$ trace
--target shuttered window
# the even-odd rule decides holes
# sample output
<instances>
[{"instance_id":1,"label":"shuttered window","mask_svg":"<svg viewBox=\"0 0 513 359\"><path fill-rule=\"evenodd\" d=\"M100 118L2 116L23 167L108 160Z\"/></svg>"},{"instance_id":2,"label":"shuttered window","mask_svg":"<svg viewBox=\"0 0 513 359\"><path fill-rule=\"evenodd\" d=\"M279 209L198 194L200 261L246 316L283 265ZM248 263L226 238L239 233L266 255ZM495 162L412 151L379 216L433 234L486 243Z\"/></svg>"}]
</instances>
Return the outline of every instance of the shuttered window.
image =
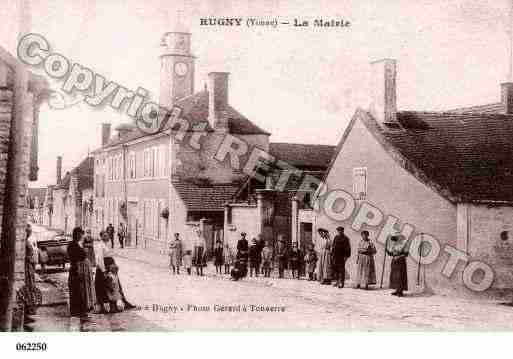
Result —
<instances>
[{"instance_id":1,"label":"shuttered window","mask_svg":"<svg viewBox=\"0 0 513 359\"><path fill-rule=\"evenodd\" d=\"M367 167L359 167L353 169L353 190L356 200L365 200L367 197Z\"/></svg>"}]
</instances>

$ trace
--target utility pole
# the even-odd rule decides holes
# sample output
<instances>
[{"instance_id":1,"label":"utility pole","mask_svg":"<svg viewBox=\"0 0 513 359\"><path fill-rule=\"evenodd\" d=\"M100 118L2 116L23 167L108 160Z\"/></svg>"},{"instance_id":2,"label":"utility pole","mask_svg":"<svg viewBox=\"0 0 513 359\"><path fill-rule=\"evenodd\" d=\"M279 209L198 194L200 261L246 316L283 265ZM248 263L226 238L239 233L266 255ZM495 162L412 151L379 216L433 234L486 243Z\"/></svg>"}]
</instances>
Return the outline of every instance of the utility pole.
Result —
<instances>
[{"instance_id":1,"label":"utility pole","mask_svg":"<svg viewBox=\"0 0 513 359\"><path fill-rule=\"evenodd\" d=\"M15 276L16 246L17 233L23 235L23 229L18 227L18 206L20 202L21 186L28 178L22 178L23 154L23 146L25 130L25 117L28 105L27 101L28 81L28 72L20 61L16 61L14 80L14 106L11 120L7 168L7 173L5 193L1 241L1 254L2 266L1 271L6 280L5 284L6 288L2 288L2 294L0 298L0 331L12 331L13 307L15 299ZM19 27L18 40L27 33L30 26L30 17L29 0L19 0Z\"/></svg>"}]
</instances>

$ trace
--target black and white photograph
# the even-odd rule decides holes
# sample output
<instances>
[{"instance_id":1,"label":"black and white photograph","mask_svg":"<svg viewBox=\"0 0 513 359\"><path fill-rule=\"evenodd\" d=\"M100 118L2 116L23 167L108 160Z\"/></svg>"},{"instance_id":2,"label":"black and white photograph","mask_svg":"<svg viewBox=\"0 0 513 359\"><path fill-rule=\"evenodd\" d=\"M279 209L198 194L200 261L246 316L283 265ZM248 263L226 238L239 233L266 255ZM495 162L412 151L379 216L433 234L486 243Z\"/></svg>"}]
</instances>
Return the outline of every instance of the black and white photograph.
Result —
<instances>
[{"instance_id":1,"label":"black and white photograph","mask_svg":"<svg viewBox=\"0 0 513 359\"><path fill-rule=\"evenodd\" d=\"M104 338L117 337L113 332L169 334L196 332L234 334L238 332L283 333L396 333L393 341L410 332L511 332L513 328L513 0L350 0L342 1L242 0L0 0L0 324L1 338L15 340L12 353L49 351L57 343L44 335L54 333L77 340L101 333Z\"/></svg>"}]
</instances>

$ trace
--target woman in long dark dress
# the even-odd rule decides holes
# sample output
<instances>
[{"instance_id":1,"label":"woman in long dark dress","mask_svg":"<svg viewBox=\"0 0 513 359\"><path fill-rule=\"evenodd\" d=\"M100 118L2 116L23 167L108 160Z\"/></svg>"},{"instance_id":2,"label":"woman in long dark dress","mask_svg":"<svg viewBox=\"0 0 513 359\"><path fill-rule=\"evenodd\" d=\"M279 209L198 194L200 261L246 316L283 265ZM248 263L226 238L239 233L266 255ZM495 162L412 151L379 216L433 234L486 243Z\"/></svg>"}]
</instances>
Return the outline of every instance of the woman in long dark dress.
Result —
<instances>
[{"instance_id":1,"label":"woman in long dark dress","mask_svg":"<svg viewBox=\"0 0 513 359\"><path fill-rule=\"evenodd\" d=\"M203 235L201 230L197 230L196 235L197 233L194 243L192 263L196 270L196 274L203 277L203 267L206 267L206 255L205 257L206 241Z\"/></svg>"},{"instance_id":2,"label":"woman in long dark dress","mask_svg":"<svg viewBox=\"0 0 513 359\"><path fill-rule=\"evenodd\" d=\"M390 294L402 297L404 291L408 290L407 269L407 261L406 261L408 254L407 242L403 235L396 235L390 237L389 243L386 249L388 255L392 257L391 263L390 282L390 288L396 290Z\"/></svg>"},{"instance_id":3,"label":"woman in long dark dress","mask_svg":"<svg viewBox=\"0 0 513 359\"><path fill-rule=\"evenodd\" d=\"M83 247L83 239L84 231L79 227L73 228L72 241L69 245L67 250L70 262L70 267L68 281L69 289L70 311L70 316L87 317L89 312L94 308L94 296L92 288L91 271L91 267L86 252Z\"/></svg>"}]
</instances>

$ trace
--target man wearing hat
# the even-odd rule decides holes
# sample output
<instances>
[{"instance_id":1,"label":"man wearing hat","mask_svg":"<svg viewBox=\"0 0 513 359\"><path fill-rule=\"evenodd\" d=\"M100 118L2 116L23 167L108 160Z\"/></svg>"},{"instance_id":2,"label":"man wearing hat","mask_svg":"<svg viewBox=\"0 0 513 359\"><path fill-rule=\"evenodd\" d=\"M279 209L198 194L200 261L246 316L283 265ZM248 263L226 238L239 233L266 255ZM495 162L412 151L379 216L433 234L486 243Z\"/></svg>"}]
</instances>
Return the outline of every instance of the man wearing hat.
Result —
<instances>
[{"instance_id":1,"label":"man wearing hat","mask_svg":"<svg viewBox=\"0 0 513 359\"><path fill-rule=\"evenodd\" d=\"M247 253L249 248L249 244L246 238L246 234L245 232L241 232L241 238L238 240L237 245L237 250L238 252Z\"/></svg>"},{"instance_id":2,"label":"man wearing hat","mask_svg":"<svg viewBox=\"0 0 513 359\"><path fill-rule=\"evenodd\" d=\"M345 265L347 260L351 254L350 240L344 233L344 227L337 227L337 235L334 237L332 251L332 261L333 273L336 280L335 285L339 288L343 288L345 280Z\"/></svg>"},{"instance_id":3,"label":"man wearing hat","mask_svg":"<svg viewBox=\"0 0 513 359\"><path fill-rule=\"evenodd\" d=\"M237 249L236 258L240 263L239 262L239 267L245 266L246 268L245 273L247 272L247 268L249 253L249 244L246 238L246 234L245 232L241 232L241 238L238 240L237 245ZM244 274L242 277L246 276Z\"/></svg>"}]
</instances>

